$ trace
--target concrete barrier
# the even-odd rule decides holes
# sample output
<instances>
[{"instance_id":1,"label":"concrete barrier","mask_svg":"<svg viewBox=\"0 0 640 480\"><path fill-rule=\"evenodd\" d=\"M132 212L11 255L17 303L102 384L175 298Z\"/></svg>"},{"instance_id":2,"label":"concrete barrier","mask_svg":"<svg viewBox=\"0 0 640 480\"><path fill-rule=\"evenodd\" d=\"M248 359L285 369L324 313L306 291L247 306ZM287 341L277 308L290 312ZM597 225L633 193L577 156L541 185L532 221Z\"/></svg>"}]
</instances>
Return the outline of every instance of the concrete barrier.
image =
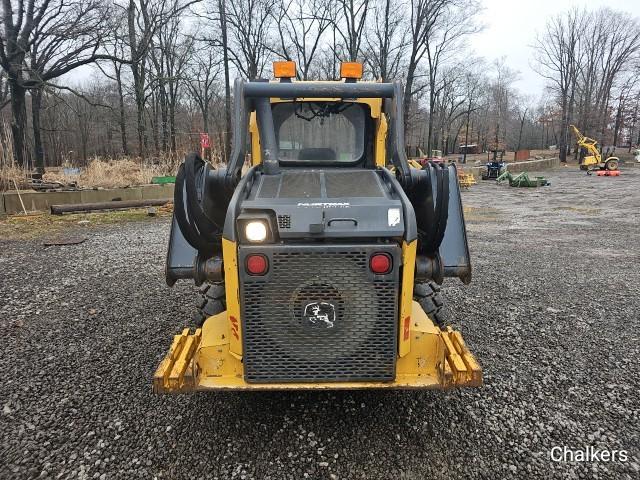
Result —
<instances>
[{"instance_id":1,"label":"concrete barrier","mask_svg":"<svg viewBox=\"0 0 640 480\"><path fill-rule=\"evenodd\" d=\"M103 189L55 192L20 191L20 195L28 212L35 211L49 211L51 205L60 205L82 203L92 203L122 200L172 199L174 184L165 184L163 185L146 185L128 188ZM19 213L23 211L18 192L10 191L2 194L0 200L0 213L11 214Z\"/></svg>"},{"instance_id":2,"label":"concrete barrier","mask_svg":"<svg viewBox=\"0 0 640 480\"><path fill-rule=\"evenodd\" d=\"M526 171L534 171L556 167L560 165L560 161L559 158L548 158L544 159L523 161L514 163L508 163L505 168L512 173L516 173Z\"/></svg>"}]
</instances>

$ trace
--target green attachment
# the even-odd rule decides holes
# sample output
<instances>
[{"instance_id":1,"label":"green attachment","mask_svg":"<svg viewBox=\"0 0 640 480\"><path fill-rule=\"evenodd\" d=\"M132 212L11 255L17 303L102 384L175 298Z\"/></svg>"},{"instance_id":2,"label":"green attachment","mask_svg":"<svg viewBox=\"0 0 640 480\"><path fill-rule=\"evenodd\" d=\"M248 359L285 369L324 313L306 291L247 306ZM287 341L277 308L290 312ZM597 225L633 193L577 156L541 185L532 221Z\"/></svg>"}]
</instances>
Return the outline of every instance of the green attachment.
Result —
<instances>
[{"instance_id":1,"label":"green attachment","mask_svg":"<svg viewBox=\"0 0 640 480\"><path fill-rule=\"evenodd\" d=\"M544 177L538 176L530 179L527 172L523 172L514 177L508 170L507 170L497 178L497 182L500 183L506 179L511 187L533 187L546 186L550 184Z\"/></svg>"},{"instance_id":2,"label":"green attachment","mask_svg":"<svg viewBox=\"0 0 640 480\"><path fill-rule=\"evenodd\" d=\"M157 177L152 177L151 182L153 184L166 184L175 183L177 177L173 176L155 176Z\"/></svg>"}]
</instances>

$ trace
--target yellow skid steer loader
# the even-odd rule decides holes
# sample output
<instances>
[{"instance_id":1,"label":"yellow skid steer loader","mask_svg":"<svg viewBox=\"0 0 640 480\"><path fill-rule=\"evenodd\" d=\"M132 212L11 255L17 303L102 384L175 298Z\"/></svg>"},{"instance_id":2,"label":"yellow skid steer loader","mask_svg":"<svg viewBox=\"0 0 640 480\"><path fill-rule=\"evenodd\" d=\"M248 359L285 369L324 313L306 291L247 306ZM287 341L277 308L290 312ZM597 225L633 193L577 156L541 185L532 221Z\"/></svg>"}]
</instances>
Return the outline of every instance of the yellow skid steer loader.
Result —
<instances>
[{"instance_id":1,"label":"yellow skid steer loader","mask_svg":"<svg viewBox=\"0 0 640 480\"><path fill-rule=\"evenodd\" d=\"M340 81L295 81L294 62L275 62L275 81L235 81L234 90L233 148L226 168L214 169L195 154L187 156L176 177L174 213L166 265L167 284L187 278L202 286L202 325L176 335L153 380L154 392L168 393L216 390L358 389L369 388L441 388L482 385L482 370L459 333L443 324L439 286L445 277L457 277L467 284L472 276L456 166L430 162L420 169L410 167L405 154L401 83L361 82L362 65L343 62ZM249 144L252 166L243 170Z\"/></svg>"}]
</instances>

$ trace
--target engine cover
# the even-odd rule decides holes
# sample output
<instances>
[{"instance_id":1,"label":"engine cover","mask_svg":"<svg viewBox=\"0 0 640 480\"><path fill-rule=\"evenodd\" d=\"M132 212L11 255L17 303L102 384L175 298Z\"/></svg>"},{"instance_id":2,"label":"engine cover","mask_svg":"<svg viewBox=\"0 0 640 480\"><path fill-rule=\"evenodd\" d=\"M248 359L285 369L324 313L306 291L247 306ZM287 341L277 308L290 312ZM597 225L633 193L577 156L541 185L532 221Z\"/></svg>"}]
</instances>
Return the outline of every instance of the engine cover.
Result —
<instances>
[{"instance_id":1,"label":"engine cover","mask_svg":"<svg viewBox=\"0 0 640 480\"><path fill-rule=\"evenodd\" d=\"M278 236L283 239L293 238L388 237L401 238L405 231L403 205L393 187L386 183L378 171L361 169L327 169L319 170L295 168L296 169L283 169L275 175L257 175L248 197L242 201L242 212L263 211L273 212L277 220Z\"/></svg>"}]
</instances>

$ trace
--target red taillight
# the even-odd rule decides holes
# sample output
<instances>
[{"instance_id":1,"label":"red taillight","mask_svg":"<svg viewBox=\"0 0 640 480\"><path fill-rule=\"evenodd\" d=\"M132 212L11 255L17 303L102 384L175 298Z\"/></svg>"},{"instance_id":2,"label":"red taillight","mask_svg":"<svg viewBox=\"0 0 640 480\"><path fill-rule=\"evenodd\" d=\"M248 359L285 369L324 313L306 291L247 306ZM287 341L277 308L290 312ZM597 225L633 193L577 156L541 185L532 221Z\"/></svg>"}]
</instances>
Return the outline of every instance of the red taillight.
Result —
<instances>
[{"instance_id":1,"label":"red taillight","mask_svg":"<svg viewBox=\"0 0 640 480\"><path fill-rule=\"evenodd\" d=\"M392 261L391 257L387 254L382 253L378 253L371 256L370 261L370 268L373 273L380 274L386 274L390 272L392 267Z\"/></svg>"},{"instance_id":2,"label":"red taillight","mask_svg":"<svg viewBox=\"0 0 640 480\"><path fill-rule=\"evenodd\" d=\"M264 255L260 254L251 254L246 259L246 268L247 272L251 275L263 275L267 272L268 268L268 260Z\"/></svg>"}]
</instances>

